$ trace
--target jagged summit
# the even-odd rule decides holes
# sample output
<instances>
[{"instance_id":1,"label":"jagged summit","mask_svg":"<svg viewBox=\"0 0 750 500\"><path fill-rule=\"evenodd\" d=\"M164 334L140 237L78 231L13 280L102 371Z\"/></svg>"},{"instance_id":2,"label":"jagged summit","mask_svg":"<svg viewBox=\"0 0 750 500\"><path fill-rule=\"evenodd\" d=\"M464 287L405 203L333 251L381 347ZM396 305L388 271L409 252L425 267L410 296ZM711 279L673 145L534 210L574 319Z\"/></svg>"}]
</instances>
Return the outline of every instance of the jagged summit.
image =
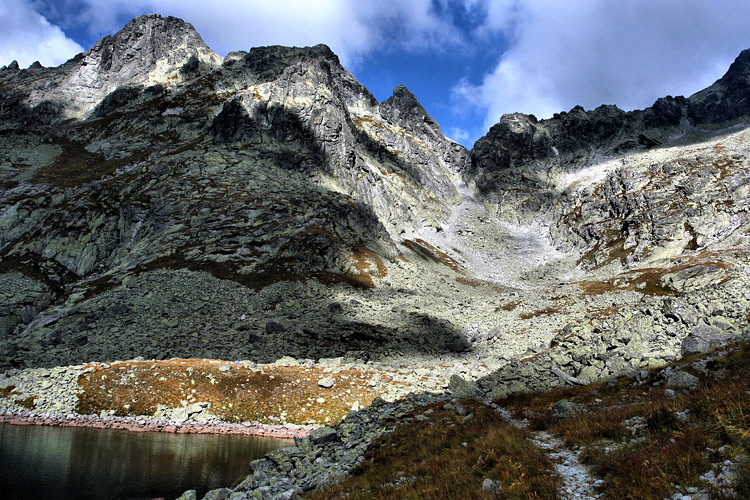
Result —
<instances>
[{"instance_id":1,"label":"jagged summit","mask_svg":"<svg viewBox=\"0 0 750 500\"><path fill-rule=\"evenodd\" d=\"M135 18L116 34L105 37L84 54L79 63L70 69L60 86L63 94L73 89L76 100L79 108L78 113L85 112L109 93L123 86L148 86L158 84L168 86L197 75L220 64L223 59L207 47L192 25L174 17L162 17L154 13Z\"/></svg>"},{"instance_id":2,"label":"jagged summit","mask_svg":"<svg viewBox=\"0 0 750 500\"><path fill-rule=\"evenodd\" d=\"M155 66L162 66L165 72L174 71L174 67L185 61L186 57L194 56L203 62L207 59L217 63L221 60L206 44L191 24L174 17L163 17L157 14L149 14L135 18L116 34L104 37L85 53L84 57L91 57L102 69L118 75L123 82L130 83L128 78L137 80L152 71Z\"/></svg>"},{"instance_id":3,"label":"jagged summit","mask_svg":"<svg viewBox=\"0 0 750 500\"><path fill-rule=\"evenodd\" d=\"M135 18L117 33L102 38L90 49L57 68L43 68L39 65L17 72L13 81L10 67L0 76L0 85L4 80L14 88L14 114L27 116L26 123L41 119L45 122L69 118L86 118L107 95L121 87L149 86L158 85L168 87L197 76L220 65L223 59L208 48L192 25L177 18L150 14ZM44 113L34 112L40 106ZM36 76L30 76L29 70Z\"/></svg>"},{"instance_id":4,"label":"jagged summit","mask_svg":"<svg viewBox=\"0 0 750 500\"><path fill-rule=\"evenodd\" d=\"M20 69L17 60L14 60L6 66L2 68L3 70L10 71L17 71Z\"/></svg>"},{"instance_id":5,"label":"jagged summit","mask_svg":"<svg viewBox=\"0 0 750 500\"><path fill-rule=\"evenodd\" d=\"M439 125L427 112L418 101L411 91L403 85L398 85L394 90L392 96L380 104L380 109L384 116L393 121L400 123L408 129L416 132L426 131L437 136L442 135L442 131Z\"/></svg>"},{"instance_id":6,"label":"jagged summit","mask_svg":"<svg viewBox=\"0 0 750 500\"><path fill-rule=\"evenodd\" d=\"M750 48L742 51L729 68L725 75L709 87L689 97L689 114L694 123L701 125L721 124L726 126L731 121L743 118L747 121L747 116L750 112Z\"/></svg>"}]
</instances>

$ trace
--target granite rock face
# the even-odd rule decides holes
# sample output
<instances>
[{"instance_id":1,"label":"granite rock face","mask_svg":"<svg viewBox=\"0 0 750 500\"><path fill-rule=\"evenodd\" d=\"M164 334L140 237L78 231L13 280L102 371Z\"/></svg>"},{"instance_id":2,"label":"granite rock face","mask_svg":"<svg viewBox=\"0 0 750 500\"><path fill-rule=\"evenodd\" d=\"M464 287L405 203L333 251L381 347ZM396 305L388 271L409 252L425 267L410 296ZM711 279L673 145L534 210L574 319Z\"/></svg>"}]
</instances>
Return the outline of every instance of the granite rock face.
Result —
<instances>
[{"instance_id":1,"label":"granite rock face","mask_svg":"<svg viewBox=\"0 0 750 500\"><path fill-rule=\"evenodd\" d=\"M745 122L750 111L750 102L747 97L750 89L750 49L746 49L740 53L725 75L711 86L695 94L688 99L688 115L695 125L716 125L721 126L733 123L738 120Z\"/></svg>"},{"instance_id":2,"label":"granite rock face","mask_svg":"<svg viewBox=\"0 0 750 500\"><path fill-rule=\"evenodd\" d=\"M746 207L747 161L744 135L701 148L696 145L727 130L740 130L748 124L747 100L750 93L750 51L743 51L723 77L710 87L688 98L666 96L644 110L625 112L612 105L602 106L588 112L579 106L545 120L537 120L533 115L507 114L474 146L470 168L464 171L464 178L493 213L510 222L543 220L558 248L575 249L586 255L584 264L598 266L615 260L627 265L674 257L687 250L698 250L742 224Z\"/></svg>"},{"instance_id":3,"label":"granite rock face","mask_svg":"<svg viewBox=\"0 0 750 500\"><path fill-rule=\"evenodd\" d=\"M750 110L747 97L750 92L750 50L745 50L738 56L725 75L711 86L687 98L680 96L659 98L649 109L624 112L613 105L604 105L588 112L578 105L568 112L557 113L551 119L539 120L534 116L517 113L504 115L473 147L471 167L465 171L465 179L476 186L478 192L492 203L510 187L518 191L541 190L528 208L532 210L540 207L553 183L545 183L556 171L569 172L608 156L615 156L656 147L696 141L708 132L748 123Z\"/></svg>"},{"instance_id":4,"label":"granite rock face","mask_svg":"<svg viewBox=\"0 0 750 500\"><path fill-rule=\"evenodd\" d=\"M405 227L421 221L434 225L447 216L447 207L458 200L458 194L450 176L463 168L468 158L465 149L444 137L437 125L406 88L398 87L392 98L380 103L340 65L336 56L324 45L309 49L293 49L278 47L254 49L242 56L235 54L225 64L224 72L248 75L257 68L264 68L261 73L268 72L266 61L272 60L274 65L284 62L286 67L276 69L268 81L258 81L225 102L212 124L213 137L222 144L244 144L262 142L264 136L284 144L278 151L279 163L320 180L325 185L368 206L394 236ZM246 76L251 83L254 78Z\"/></svg>"}]
</instances>

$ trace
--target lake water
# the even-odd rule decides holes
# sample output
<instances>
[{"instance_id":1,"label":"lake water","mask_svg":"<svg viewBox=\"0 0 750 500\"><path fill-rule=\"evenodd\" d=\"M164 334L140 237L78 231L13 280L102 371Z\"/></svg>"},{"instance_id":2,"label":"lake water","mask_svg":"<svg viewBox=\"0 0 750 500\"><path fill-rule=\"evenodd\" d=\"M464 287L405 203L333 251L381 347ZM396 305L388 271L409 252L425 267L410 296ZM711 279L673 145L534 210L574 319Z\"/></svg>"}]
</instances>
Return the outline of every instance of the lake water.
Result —
<instances>
[{"instance_id":1,"label":"lake water","mask_svg":"<svg viewBox=\"0 0 750 500\"><path fill-rule=\"evenodd\" d=\"M20 426L0 423L0 498L7 500L95 500L134 500L161 498L172 500L188 489L197 489L200 499L208 490L220 487L230 487L244 478L249 472L249 462L274 449L290 445L292 441L240 435L181 434L41 426Z\"/></svg>"}]
</instances>

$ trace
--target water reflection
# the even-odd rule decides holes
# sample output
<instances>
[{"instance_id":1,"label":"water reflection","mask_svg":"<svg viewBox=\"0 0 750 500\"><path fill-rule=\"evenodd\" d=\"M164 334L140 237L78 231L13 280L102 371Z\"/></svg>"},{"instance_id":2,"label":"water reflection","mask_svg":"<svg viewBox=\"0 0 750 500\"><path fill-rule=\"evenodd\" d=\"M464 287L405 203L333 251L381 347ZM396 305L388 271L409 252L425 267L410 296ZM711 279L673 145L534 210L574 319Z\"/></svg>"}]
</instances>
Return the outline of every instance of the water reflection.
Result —
<instances>
[{"instance_id":1,"label":"water reflection","mask_svg":"<svg viewBox=\"0 0 750 500\"><path fill-rule=\"evenodd\" d=\"M187 489L197 489L201 496L210 489L234 484L247 475L249 462L276 448L290 445L290 441L239 435L196 435L157 433L139 433L117 430L0 425L0 496L5 499L34 500L38 499L83 500L129 500L159 498L174 499Z\"/></svg>"}]
</instances>

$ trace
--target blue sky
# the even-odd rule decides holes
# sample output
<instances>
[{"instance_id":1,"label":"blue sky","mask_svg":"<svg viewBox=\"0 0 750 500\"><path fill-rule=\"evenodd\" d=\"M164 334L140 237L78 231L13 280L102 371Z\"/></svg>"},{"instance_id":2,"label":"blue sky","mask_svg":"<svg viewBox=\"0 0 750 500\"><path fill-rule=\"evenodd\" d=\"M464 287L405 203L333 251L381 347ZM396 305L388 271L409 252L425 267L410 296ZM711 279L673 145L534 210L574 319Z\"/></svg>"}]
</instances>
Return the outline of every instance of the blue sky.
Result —
<instances>
[{"instance_id":1,"label":"blue sky","mask_svg":"<svg viewBox=\"0 0 750 500\"><path fill-rule=\"evenodd\" d=\"M220 54L270 44L303 46L326 43L337 53L346 67L381 100L388 98L399 83L407 86L450 137L469 147L505 112L533 113L540 118L581 105L589 110L601 104L615 104L624 109L644 108L663 95L689 95L717 80L740 51L750 47L750 3L746 0L419 0L139 0L0 0L0 66L16 58L23 68L37 59L47 66L56 65L93 45L100 37L116 32L134 16L152 12L179 17L193 24L209 46Z\"/></svg>"}]
</instances>

